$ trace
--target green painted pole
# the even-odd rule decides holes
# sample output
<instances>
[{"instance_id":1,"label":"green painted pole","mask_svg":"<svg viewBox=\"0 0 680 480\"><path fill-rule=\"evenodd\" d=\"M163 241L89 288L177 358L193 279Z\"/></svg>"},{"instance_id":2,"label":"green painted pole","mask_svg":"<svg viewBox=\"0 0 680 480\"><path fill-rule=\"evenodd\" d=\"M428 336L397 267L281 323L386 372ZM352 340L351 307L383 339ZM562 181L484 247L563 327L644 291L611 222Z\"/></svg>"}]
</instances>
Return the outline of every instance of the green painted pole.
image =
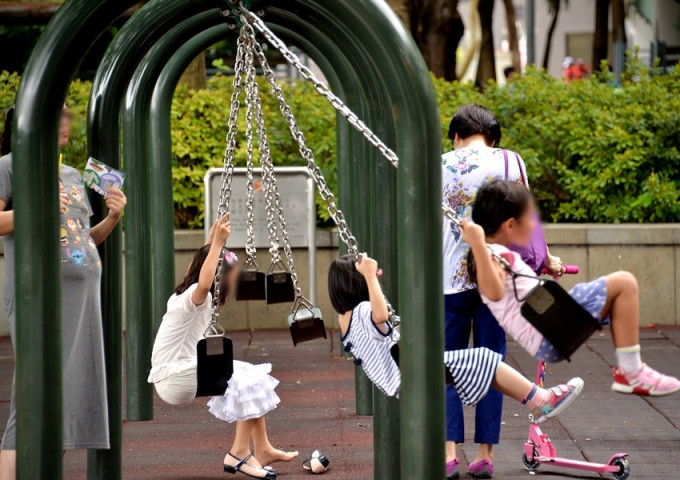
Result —
<instances>
[{"instance_id":1,"label":"green painted pole","mask_svg":"<svg viewBox=\"0 0 680 480\"><path fill-rule=\"evenodd\" d=\"M35 47L25 70L17 97L13 139L13 203L15 214L15 238L17 333L16 355L17 361L17 479L33 480L62 478L62 462L61 329L61 285L58 236L59 222L58 196L57 137L60 112L71 80L87 51L104 29L134 2L109 0L94 3L83 0L72 0L59 9ZM105 248L115 248L115 243L108 240Z\"/></svg>"},{"instance_id":2,"label":"green painted pole","mask_svg":"<svg viewBox=\"0 0 680 480\"><path fill-rule=\"evenodd\" d=\"M150 135L149 152L154 179L150 187L150 196L154 211L151 220L153 279L153 302L154 336L159 327L166 309L167 300L173 291L175 270L174 255L174 212L172 166L171 113L172 99L179 79L191 61L201 52L216 42L235 34L233 29L226 24L221 24L208 29L187 40L170 59L156 82L150 105L149 128Z\"/></svg>"},{"instance_id":3,"label":"green painted pole","mask_svg":"<svg viewBox=\"0 0 680 480\"><path fill-rule=\"evenodd\" d=\"M88 116L88 147L90 155L112 166L120 165L120 111L125 92L136 67L150 47L165 33L184 19L203 10L215 7L214 2L197 1L189 3L178 0L170 1L156 0L148 3L131 18L121 30L102 60L92 88ZM88 479L121 479L122 415L122 316L119 304L104 310L105 323L105 338L108 390L109 420L111 427L111 449L90 452L88 456ZM120 296L120 283L110 286L117 289ZM127 33L122 38L123 28ZM119 264L119 259L110 259Z\"/></svg>"},{"instance_id":4,"label":"green painted pole","mask_svg":"<svg viewBox=\"0 0 680 480\"><path fill-rule=\"evenodd\" d=\"M398 214L398 298L403 321L401 351L401 360L403 379L401 401L401 478L444 478L444 386L441 380L443 373L443 310L441 290L441 216L439 208L441 194L440 163L441 148L438 112L429 73L416 46L397 18L387 5L377 0L337 1L277 1L277 6L317 26L322 25L329 38L350 59L363 52L373 60L370 70L380 75L382 86L390 101L397 136L397 151L401 159L397 190ZM352 42L347 42L330 28L336 24L352 30ZM378 100L368 99L369 107L379 109Z\"/></svg>"},{"instance_id":5,"label":"green painted pole","mask_svg":"<svg viewBox=\"0 0 680 480\"><path fill-rule=\"evenodd\" d=\"M382 285L387 298L392 299L394 308L399 313L397 293L398 268L397 253L397 235L396 194L397 172L381 155L377 150L373 149L369 158L370 162L371 186L370 192L372 209L371 224L372 233L371 240L371 250L382 267L385 273L381 278ZM374 479L401 479L400 464L400 421L399 400L385 395L378 389L374 387L373 403L374 417ZM371 127L381 139L394 149L396 142L392 112L385 108L375 109L369 118ZM382 96L381 105L389 105L388 99L376 91L375 96ZM377 78L375 84L380 85Z\"/></svg>"},{"instance_id":6,"label":"green painted pole","mask_svg":"<svg viewBox=\"0 0 680 480\"><path fill-rule=\"evenodd\" d=\"M120 158L120 112L127 88L137 67L151 47L161 38L175 27L194 15L219 7L217 0L198 0L190 3L180 0L153 0L141 8L123 27L105 53L93 83L89 110L90 128L106 139L107 144L94 156L105 163L112 164L118 163ZM148 370L142 371L148 361L144 356L149 350L147 345L151 342L152 319L150 255L143 260L139 255L148 249L148 229L148 225L132 224L128 220L125 225L132 228L132 239L126 239L126 256L130 254L146 265L134 265L131 272L127 270L126 287L126 302L132 306L126 308L127 318L126 326L128 333L126 337L129 342L126 356L131 367L127 372L127 411L129 420L147 419L151 400L149 387L145 383ZM128 211L142 222L148 209L143 196L136 187L142 188L146 182L142 180L139 185L128 175L128 193L143 204L134 206L132 199L128 205ZM143 168L148 168L148 158L127 158L135 175L144 176ZM135 168L135 161L143 162L144 167ZM139 292L146 292L144 300L139 298ZM120 404L119 392L115 392L116 402ZM142 279L132 275L143 275Z\"/></svg>"},{"instance_id":7,"label":"green painted pole","mask_svg":"<svg viewBox=\"0 0 680 480\"><path fill-rule=\"evenodd\" d=\"M135 72L127 89L123 127L124 147L123 151L128 182L127 188L130 207L125 216L126 238L126 254L125 258L126 276L127 366L126 389L128 419L138 421L153 419L153 386L146 381L151 367L151 356L153 344L153 290L154 280L152 272L152 220L156 213L152 208L150 193L152 183L151 179L150 150L150 103L156 81L166 63L187 38L225 21L220 9L212 9L189 18L171 30L150 49ZM174 244L172 236L167 241ZM170 164L165 170L170 170Z\"/></svg>"},{"instance_id":8,"label":"green painted pole","mask_svg":"<svg viewBox=\"0 0 680 480\"><path fill-rule=\"evenodd\" d=\"M274 20L274 24L270 26L277 32L281 32L312 57L324 73L333 91L340 96L361 115L366 111L363 103L364 93L360 83L356 67L344 56L338 50L329 40L324 29L316 28L300 23L300 18L287 10L272 7L267 10L266 20ZM368 182L367 174L362 175L357 173L359 163L357 159L363 158L370 150L361 136L349 126L344 118L338 115L337 127L338 163L338 195L341 209L345 212L349 224L361 245L368 229L367 222L362 222L356 218L355 210L358 206L363 207L360 202L351 199L357 194L356 182ZM355 366L355 414L368 416L373 414L373 387L360 366ZM340 253L346 253L345 246L340 244ZM357 226L365 231L356 231Z\"/></svg>"}]
</instances>

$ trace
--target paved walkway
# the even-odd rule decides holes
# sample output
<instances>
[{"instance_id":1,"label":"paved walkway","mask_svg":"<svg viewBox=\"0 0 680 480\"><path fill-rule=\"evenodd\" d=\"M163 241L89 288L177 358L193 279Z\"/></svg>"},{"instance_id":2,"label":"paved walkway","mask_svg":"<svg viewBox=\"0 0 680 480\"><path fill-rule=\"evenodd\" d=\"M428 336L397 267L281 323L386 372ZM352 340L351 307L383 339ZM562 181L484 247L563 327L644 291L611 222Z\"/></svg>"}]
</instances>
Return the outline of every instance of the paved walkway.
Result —
<instances>
[{"instance_id":1,"label":"paved walkway","mask_svg":"<svg viewBox=\"0 0 680 480\"><path fill-rule=\"evenodd\" d=\"M273 362L275 375L280 381L281 406L268 417L270 436L273 443L285 449L299 449L304 455L319 447L332 459L332 469L322 478L341 480L372 479L372 418L354 416L353 363L339 357L337 337L332 352L330 341L309 343L293 348L287 331L254 332L251 340L246 332L233 334L237 357L252 362ZM632 479L680 479L680 395L656 399L619 395L610 391L610 366L613 360L610 336L607 332L591 339L570 364L564 363L550 369L548 379L562 381L579 374L586 382L586 388L576 403L557 420L545 424L544 431L550 434L560 454L571 458L605 462L616 451L630 452ZM221 472L220 462L233 434L233 426L220 422L209 414L202 399L185 408L169 407L156 399L156 419L150 422L126 423L124 430L123 479L206 480L232 477ZM496 450L497 479L528 479L528 475L521 465L520 457L527 430L526 410L511 400L506 400L502 443ZM648 328L643 330L642 343L645 360L671 374L680 376L680 328ZM0 338L0 426L6 421L13 363L10 342ZM85 479L85 452L68 452L65 457L64 478L71 480ZM508 355L510 363L532 379L535 371L535 362L513 344ZM311 477L297 463L276 465L279 478L293 480ZM543 468L534 478L601 478L594 474L563 475L565 470ZM470 443L462 453L463 465L474 456L475 446ZM465 414L473 419L474 409L468 408Z\"/></svg>"}]
</instances>

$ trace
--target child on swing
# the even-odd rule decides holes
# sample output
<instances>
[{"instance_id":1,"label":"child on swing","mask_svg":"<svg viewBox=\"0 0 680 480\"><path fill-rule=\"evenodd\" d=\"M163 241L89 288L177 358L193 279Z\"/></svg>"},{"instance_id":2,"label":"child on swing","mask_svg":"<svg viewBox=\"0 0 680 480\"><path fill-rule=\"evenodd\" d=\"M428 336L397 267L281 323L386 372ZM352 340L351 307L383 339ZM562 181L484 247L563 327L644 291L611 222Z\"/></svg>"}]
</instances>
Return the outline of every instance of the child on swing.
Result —
<instances>
[{"instance_id":1,"label":"child on swing","mask_svg":"<svg viewBox=\"0 0 680 480\"><path fill-rule=\"evenodd\" d=\"M345 350L352 353L370 380L387 396L399 396L402 376L392 353L395 343L392 339L387 306L377 276L377 262L363 254L361 256L345 255L334 260L329 271L329 295L334 308L339 314L339 321ZM567 384L545 389L532 383L511 367L502 362L501 355L486 348L469 349L445 352L444 362L450 374L450 379L465 405L474 405L485 396L491 386L497 390L523 403L532 411L533 421L540 423L555 416L572 402L582 389L583 381L579 378L572 379Z\"/></svg>"},{"instance_id":2,"label":"child on swing","mask_svg":"<svg viewBox=\"0 0 680 480\"><path fill-rule=\"evenodd\" d=\"M521 346L538 359L550 362L559 361L563 359L549 343L521 314L522 301L537 284L537 277L519 255L509 250L510 245L527 246L535 225L535 209L532 195L523 185L494 179L479 188L473 207L472 216L474 224L463 220L462 237L470 246L468 265L470 275L478 286L481 296L499 323ZM656 396L668 395L680 391L680 380L661 374L642 362L639 341L639 295L637 281L632 274L620 271L574 286L569 294L602 324L611 324L617 362L613 372L612 390L622 393ZM514 279L490 256L486 243L491 244L491 249L507 261L514 272L520 275Z\"/></svg>"},{"instance_id":3,"label":"child on swing","mask_svg":"<svg viewBox=\"0 0 680 480\"><path fill-rule=\"evenodd\" d=\"M196 348L211 320L212 295L214 291L213 282L220 255L224 256L219 304L223 305L235 287L239 273L238 260L235 254L223 247L230 233L230 223L227 214L212 227L208 243L198 250L181 283L168 301L167 310L156 337L152 353L152 367L148 381L154 384L160 399L172 405L188 405L195 399L197 387L197 357ZM268 441L264 415L276 408L280 400L274 390L279 382L269 375L271 363L255 365L234 359L234 371L224 395L212 397L208 404L210 412L219 419L229 422L236 422L236 433L233 445L224 458L224 471L228 473L241 473L251 478L276 479L276 474L272 469L263 467L278 461L292 461L299 452L284 452L273 447ZM254 454L250 448L251 439L254 446Z\"/></svg>"}]
</instances>

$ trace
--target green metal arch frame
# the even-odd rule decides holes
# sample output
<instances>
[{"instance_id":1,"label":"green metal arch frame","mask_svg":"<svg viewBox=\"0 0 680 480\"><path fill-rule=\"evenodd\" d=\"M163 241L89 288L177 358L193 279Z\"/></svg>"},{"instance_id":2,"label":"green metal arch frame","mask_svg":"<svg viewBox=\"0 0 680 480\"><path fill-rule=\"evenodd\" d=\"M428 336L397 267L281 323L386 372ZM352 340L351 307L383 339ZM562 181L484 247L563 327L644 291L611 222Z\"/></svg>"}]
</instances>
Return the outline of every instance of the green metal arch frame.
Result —
<instances>
[{"instance_id":1,"label":"green metal arch frame","mask_svg":"<svg viewBox=\"0 0 680 480\"><path fill-rule=\"evenodd\" d=\"M124 104L123 128L125 169L128 177L127 192L130 205L126 212L125 227L126 306L126 409L127 419L132 421L149 420L153 419L153 386L146 380L151 366L151 356L153 341L153 304L152 299L153 281L152 269L153 259L150 191L152 171L148 162L150 145L149 141L150 131L149 126L150 102L157 77L174 52L182 45L187 37L191 37L206 29L225 22L225 18L219 9L211 9L186 19L172 29L148 51L129 82Z\"/></svg>"},{"instance_id":2,"label":"green metal arch frame","mask_svg":"<svg viewBox=\"0 0 680 480\"><path fill-rule=\"evenodd\" d=\"M442 332L442 307L440 271L441 252L440 179L439 155L441 149L437 109L427 70L413 42L387 6L377 0L332 1L291 0L277 2L277 7L295 13L298 24L311 24L325 30L329 21L344 25L358 38L358 49L372 59L373 69L382 79L391 104L380 106L368 100L370 107L393 112L395 132L406 132L395 139L401 161L397 192L400 313L404 316L403 333L402 451L417 451L424 445L434 446L427 455L409 455L402 463L402 477L407 478L440 478L443 474L443 450L437 446L443 438ZM16 232L18 242L17 299L27 300L17 314L35 319L31 327L18 330L18 367L20 395L31 396L34 418L30 420L28 411L19 407L19 424L24 433L19 436L19 478L53 478L61 470L60 427L52 428L60 418L60 408L54 404L54 390L44 392L44 386L58 383L47 379L50 370L59 360L59 346L43 349L32 339L57 332L53 306L58 301L56 177L56 128L61 101L78 62L104 22L100 20L84 26L83 21L127 7L128 3L109 0L90 6L83 0L73 0L67 3L57 16L63 23L58 27L49 25L28 66L17 103L17 126L15 132L15 191L24 190L17 198L17 225ZM106 125L117 129L116 120L101 118L120 112L116 105L101 105L96 92L90 109L99 108L100 114L92 116L92 124L100 133L92 133L90 151L105 153L100 158L115 166L105 156L120 151L107 136L119 139ZM164 8L157 13L166 21L181 9L177 0L164 0ZM36 445L41 451L40 461L22 461ZM37 190L31 171L46 171ZM331 39L339 51L344 47ZM28 381L29 371L37 380ZM44 433L42 420L49 431ZM150 23L160 19L146 18ZM43 105L38 98L49 101Z\"/></svg>"}]
</instances>

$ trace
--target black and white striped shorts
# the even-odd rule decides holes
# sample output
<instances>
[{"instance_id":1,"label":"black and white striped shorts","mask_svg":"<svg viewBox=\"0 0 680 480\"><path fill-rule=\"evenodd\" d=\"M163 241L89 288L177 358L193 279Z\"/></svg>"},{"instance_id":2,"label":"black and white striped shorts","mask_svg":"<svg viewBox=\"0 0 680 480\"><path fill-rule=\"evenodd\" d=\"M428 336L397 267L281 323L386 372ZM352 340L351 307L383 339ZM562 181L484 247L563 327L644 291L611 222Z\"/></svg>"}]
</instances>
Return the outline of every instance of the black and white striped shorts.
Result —
<instances>
[{"instance_id":1,"label":"black and white striped shorts","mask_svg":"<svg viewBox=\"0 0 680 480\"><path fill-rule=\"evenodd\" d=\"M473 405L479 402L487 393L495 376L499 363L503 360L501 355L486 348L473 348L453 351L445 351L444 356L445 364L452 377L452 384L465 405Z\"/></svg>"}]
</instances>

